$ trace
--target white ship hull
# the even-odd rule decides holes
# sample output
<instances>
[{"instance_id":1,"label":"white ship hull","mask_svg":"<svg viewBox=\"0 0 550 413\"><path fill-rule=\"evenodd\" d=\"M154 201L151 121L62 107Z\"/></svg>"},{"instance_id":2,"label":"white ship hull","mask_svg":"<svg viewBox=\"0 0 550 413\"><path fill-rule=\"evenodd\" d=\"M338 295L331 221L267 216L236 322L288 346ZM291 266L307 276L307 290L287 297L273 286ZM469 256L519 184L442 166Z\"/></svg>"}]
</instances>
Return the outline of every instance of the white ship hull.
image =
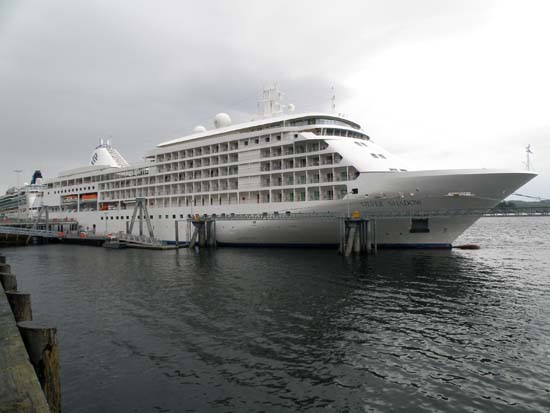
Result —
<instances>
[{"instance_id":1,"label":"white ship hull","mask_svg":"<svg viewBox=\"0 0 550 413\"><path fill-rule=\"evenodd\" d=\"M351 211L357 211L364 217L377 217L376 232L377 241L380 246L441 248L450 247L455 239L481 216L481 210L490 209L534 177L533 173L483 170L449 170L390 173L362 173L354 183L357 194L348 194L343 200L268 203L244 203L232 205L167 208L148 208L156 237L167 242L175 242L175 221L179 221L179 241L187 241L190 236L188 226L185 221L189 215L267 214L280 213L281 219L218 220L216 224L216 235L219 243L231 245L312 246L338 244L337 219L333 217L349 215ZM67 218L76 219L84 230L110 234L125 230L133 211L127 210L60 213L52 216L61 220ZM411 217L424 213L429 217L429 232L411 233ZM437 211L456 211L451 216ZM303 213L311 214L307 217L292 218Z\"/></svg>"}]
</instances>

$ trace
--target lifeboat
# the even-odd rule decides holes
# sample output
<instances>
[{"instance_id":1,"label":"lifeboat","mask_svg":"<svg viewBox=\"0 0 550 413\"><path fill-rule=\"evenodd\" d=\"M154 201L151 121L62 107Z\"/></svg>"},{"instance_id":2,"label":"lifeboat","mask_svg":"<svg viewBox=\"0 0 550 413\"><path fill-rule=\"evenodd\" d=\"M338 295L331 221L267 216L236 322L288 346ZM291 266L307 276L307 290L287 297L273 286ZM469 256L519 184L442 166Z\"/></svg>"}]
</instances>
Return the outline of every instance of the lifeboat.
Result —
<instances>
[{"instance_id":1,"label":"lifeboat","mask_svg":"<svg viewBox=\"0 0 550 413\"><path fill-rule=\"evenodd\" d=\"M94 194L85 194L81 195L81 200L86 201L93 201L97 200L97 193L92 193Z\"/></svg>"}]
</instances>

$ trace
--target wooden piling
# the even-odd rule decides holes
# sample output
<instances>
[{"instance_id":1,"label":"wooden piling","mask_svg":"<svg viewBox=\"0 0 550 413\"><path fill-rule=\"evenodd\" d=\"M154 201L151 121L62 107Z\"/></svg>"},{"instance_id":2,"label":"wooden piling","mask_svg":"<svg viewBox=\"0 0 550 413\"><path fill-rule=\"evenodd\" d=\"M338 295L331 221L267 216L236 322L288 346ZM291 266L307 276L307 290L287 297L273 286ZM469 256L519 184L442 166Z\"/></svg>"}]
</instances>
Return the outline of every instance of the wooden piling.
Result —
<instances>
[{"instance_id":1,"label":"wooden piling","mask_svg":"<svg viewBox=\"0 0 550 413\"><path fill-rule=\"evenodd\" d=\"M2 285L5 291L16 291L17 289L17 282L15 274L7 273L0 273L0 282Z\"/></svg>"},{"instance_id":2,"label":"wooden piling","mask_svg":"<svg viewBox=\"0 0 550 413\"><path fill-rule=\"evenodd\" d=\"M377 243L376 223L376 220L373 220L372 223L372 234L373 250L373 254L376 255L377 255L378 246Z\"/></svg>"},{"instance_id":3,"label":"wooden piling","mask_svg":"<svg viewBox=\"0 0 550 413\"><path fill-rule=\"evenodd\" d=\"M206 237L207 245L210 247L216 247L216 224L215 220L210 220L206 222Z\"/></svg>"},{"instance_id":4,"label":"wooden piling","mask_svg":"<svg viewBox=\"0 0 550 413\"><path fill-rule=\"evenodd\" d=\"M370 254L372 249L372 245L371 244L369 235L372 227L370 221L366 221L365 224L365 249L367 254Z\"/></svg>"},{"instance_id":5,"label":"wooden piling","mask_svg":"<svg viewBox=\"0 0 550 413\"><path fill-rule=\"evenodd\" d=\"M6 296L13 313L16 322L28 321L32 320L32 316L31 297L29 293L24 293L13 291L6 291Z\"/></svg>"},{"instance_id":6,"label":"wooden piling","mask_svg":"<svg viewBox=\"0 0 550 413\"><path fill-rule=\"evenodd\" d=\"M354 244L356 228L355 225L351 225L353 226L349 226L348 235L347 241L345 249L345 254L344 254L346 257L351 255L353 246Z\"/></svg>"},{"instance_id":7,"label":"wooden piling","mask_svg":"<svg viewBox=\"0 0 550 413\"><path fill-rule=\"evenodd\" d=\"M194 231L189 243L189 248L193 249L196 245L198 236L198 227L193 222Z\"/></svg>"},{"instance_id":8,"label":"wooden piling","mask_svg":"<svg viewBox=\"0 0 550 413\"><path fill-rule=\"evenodd\" d=\"M337 223L337 229L338 247L338 251L341 255L343 251L343 241L342 228L342 224L343 218L339 217L338 216Z\"/></svg>"},{"instance_id":9,"label":"wooden piling","mask_svg":"<svg viewBox=\"0 0 550 413\"><path fill-rule=\"evenodd\" d=\"M200 248L202 248L206 246L206 233L205 222L203 221L201 221L201 223L198 229L199 230L198 239L198 243Z\"/></svg>"},{"instance_id":10,"label":"wooden piling","mask_svg":"<svg viewBox=\"0 0 550 413\"><path fill-rule=\"evenodd\" d=\"M46 413L50 411L43 392L31 363L20 334L16 326L11 309L0 287L0 344L0 389L0 412L4 413L19 412L35 412Z\"/></svg>"},{"instance_id":11,"label":"wooden piling","mask_svg":"<svg viewBox=\"0 0 550 413\"><path fill-rule=\"evenodd\" d=\"M0 255L0 264L5 264L6 262L6 257L2 255Z\"/></svg>"},{"instance_id":12,"label":"wooden piling","mask_svg":"<svg viewBox=\"0 0 550 413\"><path fill-rule=\"evenodd\" d=\"M175 243L177 249L179 246L179 223L176 219L175 224Z\"/></svg>"},{"instance_id":13,"label":"wooden piling","mask_svg":"<svg viewBox=\"0 0 550 413\"><path fill-rule=\"evenodd\" d=\"M0 272L7 273L11 273L11 266L8 264L4 263L0 263Z\"/></svg>"},{"instance_id":14,"label":"wooden piling","mask_svg":"<svg viewBox=\"0 0 550 413\"><path fill-rule=\"evenodd\" d=\"M56 328L49 327L32 321L24 321L17 324L31 362L35 370L51 411L52 412L61 412L61 397L58 347L56 337Z\"/></svg>"},{"instance_id":15,"label":"wooden piling","mask_svg":"<svg viewBox=\"0 0 550 413\"><path fill-rule=\"evenodd\" d=\"M355 225L356 230L353 244L353 251L356 255L361 253L361 229L360 222L355 223Z\"/></svg>"}]
</instances>

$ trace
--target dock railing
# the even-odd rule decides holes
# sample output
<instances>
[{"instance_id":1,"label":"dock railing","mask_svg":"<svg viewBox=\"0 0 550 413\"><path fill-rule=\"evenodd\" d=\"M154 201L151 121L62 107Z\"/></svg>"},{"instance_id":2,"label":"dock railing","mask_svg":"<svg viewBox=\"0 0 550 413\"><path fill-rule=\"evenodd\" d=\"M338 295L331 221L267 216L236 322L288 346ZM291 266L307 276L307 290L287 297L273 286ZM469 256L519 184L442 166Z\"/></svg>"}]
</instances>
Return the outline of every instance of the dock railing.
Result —
<instances>
[{"instance_id":1,"label":"dock railing","mask_svg":"<svg viewBox=\"0 0 550 413\"><path fill-rule=\"evenodd\" d=\"M143 235L139 235L129 234L122 231L117 233L115 238L119 241L130 243L141 244L155 246L161 246L165 244L162 241L156 238Z\"/></svg>"}]
</instances>

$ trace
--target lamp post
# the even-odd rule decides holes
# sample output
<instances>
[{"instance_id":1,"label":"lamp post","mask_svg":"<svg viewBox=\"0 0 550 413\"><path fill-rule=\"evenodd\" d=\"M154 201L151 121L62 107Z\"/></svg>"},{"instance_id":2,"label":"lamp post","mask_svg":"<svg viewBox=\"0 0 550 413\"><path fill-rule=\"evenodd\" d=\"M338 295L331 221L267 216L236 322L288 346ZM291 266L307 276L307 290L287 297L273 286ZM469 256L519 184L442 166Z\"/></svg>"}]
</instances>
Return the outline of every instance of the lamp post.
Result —
<instances>
[{"instance_id":1,"label":"lamp post","mask_svg":"<svg viewBox=\"0 0 550 413\"><path fill-rule=\"evenodd\" d=\"M19 221L20 219L20 187L20 175L22 171L21 169L16 169L12 172L16 173L17 179L17 185L16 189L17 193L17 217Z\"/></svg>"}]
</instances>

